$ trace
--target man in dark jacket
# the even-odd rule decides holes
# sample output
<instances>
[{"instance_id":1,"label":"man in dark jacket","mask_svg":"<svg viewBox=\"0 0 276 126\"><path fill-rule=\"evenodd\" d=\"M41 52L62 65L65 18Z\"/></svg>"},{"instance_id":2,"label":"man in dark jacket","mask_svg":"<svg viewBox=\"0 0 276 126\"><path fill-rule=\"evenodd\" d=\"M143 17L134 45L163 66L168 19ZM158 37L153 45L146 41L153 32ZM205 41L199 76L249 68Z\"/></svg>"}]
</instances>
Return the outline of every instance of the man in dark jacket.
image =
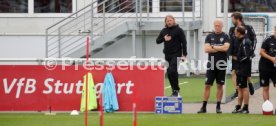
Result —
<instances>
[{"instance_id":1,"label":"man in dark jacket","mask_svg":"<svg viewBox=\"0 0 276 126\"><path fill-rule=\"evenodd\" d=\"M253 48L253 50L255 50L257 41L255 32L252 26L248 25L247 25L244 23L242 14L238 12L236 12L231 15L232 18L232 22L234 26L230 28L229 33L230 41L231 45L229 51L229 52L232 57L232 77L233 83L236 88L236 92L233 97L234 98L238 96L238 88L236 80L236 70L237 62L238 61L234 60L237 54L238 44L237 39L235 35L235 31L236 27L242 26L245 28L246 32L245 36L252 42L251 44ZM251 76L249 76L248 79L248 83L250 94L253 95L254 93L254 88L252 83Z\"/></svg>"},{"instance_id":2,"label":"man in dark jacket","mask_svg":"<svg viewBox=\"0 0 276 126\"><path fill-rule=\"evenodd\" d=\"M168 66L167 72L170 84L172 88L172 96L174 96L178 97L180 88L179 87L178 74L177 70L178 58L180 58L180 56L183 61L186 59L187 54L186 39L183 29L178 26L178 24L176 24L174 17L170 15L169 15L165 17L165 28L162 29L159 35L156 40L156 43L159 44L164 43L164 48L163 52L165 55L165 59L169 64L169 68Z\"/></svg>"},{"instance_id":3,"label":"man in dark jacket","mask_svg":"<svg viewBox=\"0 0 276 126\"><path fill-rule=\"evenodd\" d=\"M236 60L236 80L238 88L238 104L232 113L241 113L248 114L249 112L248 106L249 104L249 92L247 86L248 88L248 77L250 77L251 73L251 67L252 57L254 53L253 46L252 48L252 43L250 39L246 37L246 31L245 27L241 26L238 26L235 31L235 35L237 38L237 54L235 58L234 56L234 60ZM242 109L241 108L242 102L244 102L244 105Z\"/></svg>"}]
</instances>

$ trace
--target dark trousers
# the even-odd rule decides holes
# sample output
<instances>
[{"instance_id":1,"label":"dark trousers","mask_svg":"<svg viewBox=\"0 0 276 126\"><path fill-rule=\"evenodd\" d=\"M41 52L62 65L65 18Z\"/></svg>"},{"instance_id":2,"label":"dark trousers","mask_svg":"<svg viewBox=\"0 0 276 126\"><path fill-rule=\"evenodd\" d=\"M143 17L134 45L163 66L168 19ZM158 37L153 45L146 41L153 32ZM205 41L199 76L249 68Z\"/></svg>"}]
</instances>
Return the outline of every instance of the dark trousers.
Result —
<instances>
[{"instance_id":1,"label":"dark trousers","mask_svg":"<svg viewBox=\"0 0 276 126\"><path fill-rule=\"evenodd\" d=\"M181 57L181 53L179 53L175 54L165 55L165 59L169 64L167 71L168 78L171 86L172 88L172 90L178 90L178 91L180 90L179 85L178 75L177 68L177 67L179 60L177 59Z\"/></svg>"}]
</instances>

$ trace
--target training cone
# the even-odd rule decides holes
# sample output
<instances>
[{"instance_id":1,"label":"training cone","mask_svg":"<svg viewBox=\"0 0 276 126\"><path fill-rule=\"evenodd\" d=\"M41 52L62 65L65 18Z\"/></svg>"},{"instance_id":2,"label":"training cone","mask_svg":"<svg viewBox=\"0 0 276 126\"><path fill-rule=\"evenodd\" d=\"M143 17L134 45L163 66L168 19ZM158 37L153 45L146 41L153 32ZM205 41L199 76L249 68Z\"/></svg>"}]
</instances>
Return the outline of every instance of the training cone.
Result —
<instances>
[{"instance_id":1,"label":"training cone","mask_svg":"<svg viewBox=\"0 0 276 126\"><path fill-rule=\"evenodd\" d=\"M263 115L273 115L273 109L274 111L273 106L273 104L268 100L267 100L263 103L262 107L263 113Z\"/></svg>"}]
</instances>

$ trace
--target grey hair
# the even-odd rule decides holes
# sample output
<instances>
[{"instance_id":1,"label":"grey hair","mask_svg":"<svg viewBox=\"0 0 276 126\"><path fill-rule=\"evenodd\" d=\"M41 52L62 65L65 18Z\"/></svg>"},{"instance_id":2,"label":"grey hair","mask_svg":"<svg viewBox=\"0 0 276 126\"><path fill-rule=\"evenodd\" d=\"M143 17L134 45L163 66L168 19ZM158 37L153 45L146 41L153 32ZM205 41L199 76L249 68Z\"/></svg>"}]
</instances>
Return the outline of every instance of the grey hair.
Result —
<instances>
[{"instance_id":1,"label":"grey hair","mask_svg":"<svg viewBox=\"0 0 276 126\"><path fill-rule=\"evenodd\" d=\"M214 21L214 25L217 21L218 22L222 25L220 26L223 26L223 21L221 19L217 19Z\"/></svg>"}]
</instances>

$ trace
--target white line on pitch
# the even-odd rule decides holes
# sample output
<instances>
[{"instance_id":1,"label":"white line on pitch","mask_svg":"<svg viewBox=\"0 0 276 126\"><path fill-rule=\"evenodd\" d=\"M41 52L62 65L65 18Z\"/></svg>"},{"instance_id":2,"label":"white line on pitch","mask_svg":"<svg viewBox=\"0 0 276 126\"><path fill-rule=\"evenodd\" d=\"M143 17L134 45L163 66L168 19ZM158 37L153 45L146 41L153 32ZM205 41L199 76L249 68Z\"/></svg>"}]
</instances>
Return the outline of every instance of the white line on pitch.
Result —
<instances>
[{"instance_id":1,"label":"white line on pitch","mask_svg":"<svg viewBox=\"0 0 276 126\"><path fill-rule=\"evenodd\" d=\"M190 82L182 82L180 83L178 84L180 85L182 85L188 83ZM167 89L171 88L171 86L167 86L167 87L164 88Z\"/></svg>"}]
</instances>

